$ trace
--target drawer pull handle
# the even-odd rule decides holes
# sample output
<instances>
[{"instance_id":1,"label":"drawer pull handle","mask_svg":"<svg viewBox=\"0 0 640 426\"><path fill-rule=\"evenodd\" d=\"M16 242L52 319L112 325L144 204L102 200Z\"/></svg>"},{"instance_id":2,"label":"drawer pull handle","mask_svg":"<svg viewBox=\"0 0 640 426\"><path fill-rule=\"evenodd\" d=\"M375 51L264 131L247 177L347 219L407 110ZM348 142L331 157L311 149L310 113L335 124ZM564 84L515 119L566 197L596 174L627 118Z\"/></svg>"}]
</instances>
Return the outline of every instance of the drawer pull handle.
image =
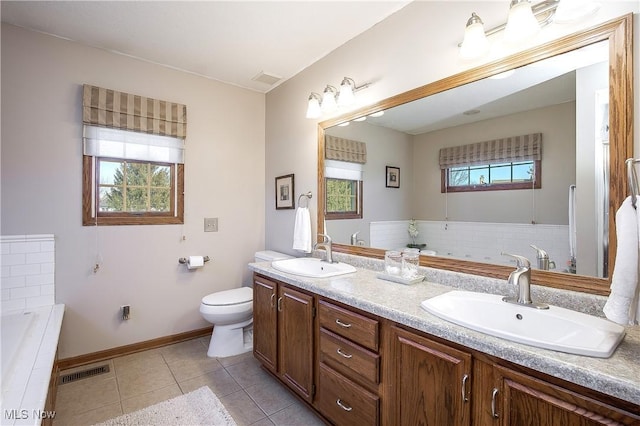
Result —
<instances>
[{"instance_id":1,"label":"drawer pull handle","mask_svg":"<svg viewBox=\"0 0 640 426\"><path fill-rule=\"evenodd\" d=\"M496 410L496 397L499 392L500 391L496 388L494 388L492 393L491 410L491 411L493 418L498 418L499 416Z\"/></svg>"},{"instance_id":2,"label":"drawer pull handle","mask_svg":"<svg viewBox=\"0 0 640 426\"><path fill-rule=\"evenodd\" d=\"M280 312L282 311L282 297L279 297L277 300L277 311Z\"/></svg>"},{"instance_id":3,"label":"drawer pull handle","mask_svg":"<svg viewBox=\"0 0 640 426\"><path fill-rule=\"evenodd\" d=\"M340 400L342 399L338 399L336 402L337 405L341 407L344 411L350 412L352 409L352 407L346 405Z\"/></svg>"},{"instance_id":4,"label":"drawer pull handle","mask_svg":"<svg viewBox=\"0 0 640 426\"><path fill-rule=\"evenodd\" d=\"M270 304L271 308L274 308L275 306L274 300L276 295L274 294L276 293L273 293L270 298Z\"/></svg>"},{"instance_id":5,"label":"drawer pull handle","mask_svg":"<svg viewBox=\"0 0 640 426\"><path fill-rule=\"evenodd\" d=\"M463 402L468 402L469 400L466 390L467 386L467 382L469 377L466 373L463 377L462 382L462 396Z\"/></svg>"},{"instance_id":6,"label":"drawer pull handle","mask_svg":"<svg viewBox=\"0 0 640 426\"><path fill-rule=\"evenodd\" d=\"M336 319L335 322L340 326L344 328L350 328L351 326L351 324L349 323L345 323L340 320L341 319Z\"/></svg>"},{"instance_id":7,"label":"drawer pull handle","mask_svg":"<svg viewBox=\"0 0 640 426\"><path fill-rule=\"evenodd\" d=\"M341 348L338 348L336 352L343 357L348 359L352 358L353 355L351 354L347 354L343 352L342 352Z\"/></svg>"}]
</instances>

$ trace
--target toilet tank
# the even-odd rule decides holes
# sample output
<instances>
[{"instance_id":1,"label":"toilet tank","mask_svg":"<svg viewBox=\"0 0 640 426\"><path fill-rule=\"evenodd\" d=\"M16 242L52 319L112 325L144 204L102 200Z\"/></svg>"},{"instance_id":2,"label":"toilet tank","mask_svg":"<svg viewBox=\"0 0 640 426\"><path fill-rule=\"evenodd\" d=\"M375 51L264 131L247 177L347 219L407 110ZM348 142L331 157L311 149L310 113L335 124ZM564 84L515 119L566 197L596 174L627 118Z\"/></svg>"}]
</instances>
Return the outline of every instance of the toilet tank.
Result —
<instances>
[{"instance_id":1,"label":"toilet tank","mask_svg":"<svg viewBox=\"0 0 640 426\"><path fill-rule=\"evenodd\" d=\"M272 261L284 259L292 258L292 256L282 253L274 251L268 250L260 251L256 252L254 256L255 262L259 262Z\"/></svg>"}]
</instances>

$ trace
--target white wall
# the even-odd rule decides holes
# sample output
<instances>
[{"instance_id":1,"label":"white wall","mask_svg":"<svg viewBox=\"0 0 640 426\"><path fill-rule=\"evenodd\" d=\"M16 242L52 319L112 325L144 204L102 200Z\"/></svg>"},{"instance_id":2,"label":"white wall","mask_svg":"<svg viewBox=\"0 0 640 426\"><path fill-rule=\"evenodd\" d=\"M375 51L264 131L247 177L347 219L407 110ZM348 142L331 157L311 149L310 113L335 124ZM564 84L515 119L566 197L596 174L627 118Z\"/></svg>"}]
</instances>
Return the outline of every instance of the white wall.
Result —
<instances>
[{"instance_id":1,"label":"white wall","mask_svg":"<svg viewBox=\"0 0 640 426\"><path fill-rule=\"evenodd\" d=\"M56 241L56 302L67 304L60 342L60 358L66 358L209 326L201 317L198 310L201 297L209 293L251 283L247 265L256 250L264 249L265 193L265 95L145 62L2 24L2 171L2 235L54 234ZM185 225L82 227L81 222L82 125L81 94L83 82L187 105L188 127L185 175ZM188 272L176 261L187 255L209 255L213 260L201 270ZM218 233L203 233L203 217L219 217ZM124 304L131 304L131 320L124 322L119 321L119 307ZM104 262L96 275L92 272L98 248Z\"/></svg>"},{"instance_id":2,"label":"white wall","mask_svg":"<svg viewBox=\"0 0 640 426\"><path fill-rule=\"evenodd\" d=\"M505 55L508 51L502 46L494 49L488 57L475 63L459 60L457 46L462 39L465 24L472 11L476 11L482 18L487 29L505 22L508 5L504 2L486 1L460 2L438 1L418 1L410 4L393 15L339 48L267 94L266 163L266 244L268 248L291 253L294 211L275 211L272 193L274 176L295 172L297 192L312 190L316 196L317 138L317 121L304 118L309 92L318 92L327 84L337 85L345 75L354 79L358 84L372 82L370 87L357 93L358 101L353 110L371 104L391 96L463 71ZM596 15L580 23L569 25L553 25L544 29L530 44L540 44L634 11L635 42L638 47L639 17L640 6L637 1L606 1ZM638 90L639 60L636 47L634 75L636 88L634 117L636 141L636 152L640 152L640 135ZM313 212L318 200L315 196L310 205Z\"/></svg>"}]
</instances>

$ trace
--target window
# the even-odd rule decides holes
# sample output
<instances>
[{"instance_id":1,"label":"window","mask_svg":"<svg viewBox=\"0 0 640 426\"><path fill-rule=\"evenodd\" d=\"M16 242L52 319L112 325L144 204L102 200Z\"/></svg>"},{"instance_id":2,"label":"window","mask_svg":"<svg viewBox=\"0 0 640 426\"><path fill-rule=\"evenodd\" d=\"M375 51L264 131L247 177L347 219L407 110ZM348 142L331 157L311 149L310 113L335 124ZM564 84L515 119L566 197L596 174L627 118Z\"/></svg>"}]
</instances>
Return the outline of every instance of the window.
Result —
<instances>
[{"instance_id":1,"label":"window","mask_svg":"<svg viewBox=\"0 0 640 426\"><path fill-rule=\"evenodd\" d=\"M186 106L169 103L85 85L83 96L83 225L121 225L176 224L184 223L184 136L186 132Z\"/></svg>"},{"instance_id":2,"label":"window","mask_svg":"<svg viewBox=\"0 0 640 426\"><path fill-rule=\"evenodd\" d=\"M508 190L541 188L541 166L540 161L526 161L524 162L519 162L466 166L452 167L442 170L442 192L465 192L499 190Z\"/></svg>"},{"instance_id":3,"label":"window","mask_svg":"<svg viewBox=\"0 0 640 426\"><path fill-rule=\"evenodd\" d=\"M441 171L441 189L442 193L541 188L542 133L537 133L522 135L458 146L454 146L440 149L439 160Z\"/></svg>"},{"instance_id":4,"label":"window","mask_svg":"<svg viewBox=\"0 0 640 426\"><path fill-rule=\"evenodd\" d=\"M326 196L325 219L357 219L362 218L362 181L358 180L331 178L326 178L325 182L326 186Z\"/></svg>"}]
</instances>

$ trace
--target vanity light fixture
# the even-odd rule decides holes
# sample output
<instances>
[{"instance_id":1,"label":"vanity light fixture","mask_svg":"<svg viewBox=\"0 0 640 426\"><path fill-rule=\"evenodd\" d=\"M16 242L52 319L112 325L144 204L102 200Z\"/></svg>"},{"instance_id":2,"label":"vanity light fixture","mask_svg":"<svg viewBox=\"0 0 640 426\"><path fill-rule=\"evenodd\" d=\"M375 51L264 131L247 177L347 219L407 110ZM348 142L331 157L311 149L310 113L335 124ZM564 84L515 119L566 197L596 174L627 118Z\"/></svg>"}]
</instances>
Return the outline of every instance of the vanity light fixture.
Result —
<instances>
[{"instance_id":1,"label":"vanity light fixture","mask_svg":"<svg viewBox=\"0 0 640 426\"><path fill-rule=\"evenodd\" d=\"M369 115L369 117L379 117L383 115L384 115L384 110L383 110L376 112Z\"/></svg>"},{"instance_id":2,"label":"vanity light fixture","mask_svg":"<svg viewBox=\"0 0 640 426\"><path fill-rule=\"evenodd\" d=\"M324 91L322 99L321 107L322 113L328 113L332 112L337 109L337 100L336 102L337 91L335 87L330 85L327 85Z\"/></svg>"},{"instance_id":3,"label":"vanity light fixture","mask_svg":"<svg viewBox=\"0 0 640 426\"><path fill-rule=\"evenodd\" d=\"M308 106L306 114L306 118L312 119L319 118L322 113L320 104L321 100L321 96L318 93L312 92L308 99Z\"/></svg>"},{"instance_id":4,"label":"vanity light fixture","mask_svg":"<svg viewBox=\"0 0 640 426\"><path fill-rule=\"evenodd\" d=\"M530 0L511 0L508 18L506 23L485 31L480 17L474 12L466 24L463 42L459 44L461 57L465 59L473 59L484 55L489 49L488 37L504 30L504 39L506 44L516 44L533 36L543 27L554 21L560 23L573 22L593 14L599 9L599 4L593 1L577 0L544 0L538 3L532 4Z\"/></svg>"},{"instance_id":5,"label":"vanity light fixture","mask_svg":"<svg viewBox=\"0 0 640 426\"><path fill-rule=\"evenodd\" d=\"M352 78L344 77L341 83L339 92L334 86L328 84L325 88L322 96L317 93L312 92L309 97L306 117L313 119L318 118L325 113L330 113L334 111L339 107L345 107L351 105L355 102L355 92L365 88L369 87L370 83L366 83L358 87Z\"/></svg>"}]
</instances>

